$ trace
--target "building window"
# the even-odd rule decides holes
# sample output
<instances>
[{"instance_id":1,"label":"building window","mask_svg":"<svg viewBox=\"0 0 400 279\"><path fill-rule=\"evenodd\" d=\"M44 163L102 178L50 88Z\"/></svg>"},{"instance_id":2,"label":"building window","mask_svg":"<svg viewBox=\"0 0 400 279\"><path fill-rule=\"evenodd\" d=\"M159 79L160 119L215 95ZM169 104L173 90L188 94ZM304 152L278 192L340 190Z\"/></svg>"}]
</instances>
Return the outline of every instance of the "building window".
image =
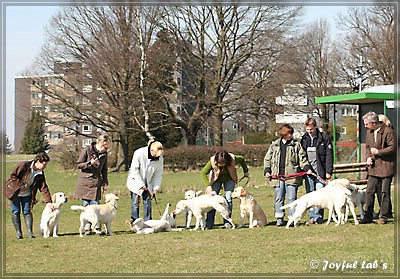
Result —
<instances>
[{"instance_id":1,"label":"building window","mask_svg":"<svg viewBox=\"0 0 400 279\"><path fill-rule=\"evenodd\" d=\"M92 142L92 139L83 139L82 142L82 147L90 146Z\"/></svg>"},{"instance_id":2,"label":"building window","mask_svg":"<svg viewBox=\"0 0 400 279\"><path fill-rule=\"evenodd\" d=\"M91 134L92 132L92 126L90 125L83 125L82 128L82 133L87 134Z\"/></svg>"},{"instance_id":3,"label":"building window","mask_svg":"<svg viewBox=\"0 0 400 279\"><path fill-rule=\"evenodd\" d=\"M86 93L92 92L92 85L85 85L83 88L83 92Z\"/></svg>"}]
</instances>

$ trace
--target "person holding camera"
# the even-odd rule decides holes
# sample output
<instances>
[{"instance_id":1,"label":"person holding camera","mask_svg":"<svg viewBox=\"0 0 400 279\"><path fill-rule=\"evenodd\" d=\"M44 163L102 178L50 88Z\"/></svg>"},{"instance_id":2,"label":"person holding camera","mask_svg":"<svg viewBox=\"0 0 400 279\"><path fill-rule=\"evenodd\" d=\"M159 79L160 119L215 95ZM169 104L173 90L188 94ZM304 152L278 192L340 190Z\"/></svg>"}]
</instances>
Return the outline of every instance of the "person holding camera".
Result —
<instances>
[{"instance_id":1,"label":"person holding camera","mask_svg":"<svg viewBox=\"0 0 400 279\"><path fill-rule=\"evenodd\" d=\"M107 153L111 145L111 140L109 136L102 133L97 139L96 142L84 148L81 152L77 162L77 167L79 171L77 181L75 196L82 200L82 205L85 206L92 204L98 204L101 199L101 189L106 190L108 186L108 174L107 161L108 157Z\"/></svg>"},{"instance_id":2,"label":"person holding camera","mask_svg":"<svg viewBox=\"0 0 400 279\"><path fill-rule=\"evenodd\" d=\"M20 215L21 209L25 220L28 236L28 238L36 238L33 234L33 215L31 210L36 203L36 195L38 190L41 192L46 203L52 203L51 195L45 179L44 170L50 160L49 156L45 153L38 153L33 160L21 162L16 165L12 171L9 178L6 183L4 192L7 198L11 201L12 221L16 231L16 238L21 239L23 238Z\"/></svg>"},{"instance_id":3,"label":"person holding camera","mask_svg":"<svg viewBox=\"0 0 400 279\"><path fill-rule=\"evenodd\" d=\"M152 196L155 196L160 188L163 171L163 147L161 143L157 141L151 140L147 146L139 148L134 152L127 179L127 187L131 192L132 203L131 214L131 223L132 223L139 218L139 209L140 199L143 198L144 216L144 221L151 220L152 218Z\"/></svg>"}]
</instances>

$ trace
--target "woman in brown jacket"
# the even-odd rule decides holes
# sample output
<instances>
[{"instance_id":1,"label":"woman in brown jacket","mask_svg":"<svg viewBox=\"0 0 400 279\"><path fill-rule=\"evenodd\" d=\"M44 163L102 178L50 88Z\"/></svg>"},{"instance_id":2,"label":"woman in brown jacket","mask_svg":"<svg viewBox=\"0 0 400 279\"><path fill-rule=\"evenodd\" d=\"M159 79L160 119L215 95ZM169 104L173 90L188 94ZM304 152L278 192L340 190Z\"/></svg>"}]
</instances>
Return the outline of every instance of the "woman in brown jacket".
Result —
<instances>
[{"instance_id":1,"label":"woman in brown jacket","mask_svg":"<svg viewBox=\"0 0 400 279\"><path fill-rule=\"evenodd\" d=\"M101 199L101 189L106 190L108 186L107 159L107 152L110 147L110 138L106 135L100 135L95 143L93 143L82 150L77 162L77 167L79 171L77 180L77 184L75 196L82 200L82 205L86 206L90 204L98 204Z\"/></svg>"},{"instance_id":2,"label":"woman in brown jacket","mask_svg":"<svg viewBox=\"0 0 400 279\"><path fill-rule=\"evenodd\" d=\"M38 190L41 192L46 203L52 203L51 196L45 179L44 170L50 160L49 156L45 153L40 153L35 156L34 160L18 163L11 173L9 178L6 183L5 195L11 200L12 220L14 226L16 230L16 238L21 239L23 238L20 215L22 209L26 225L29 238L34 238L33 231L33 217L31 210L36 203L36 195Z\"/></svg>"}]
</instances>

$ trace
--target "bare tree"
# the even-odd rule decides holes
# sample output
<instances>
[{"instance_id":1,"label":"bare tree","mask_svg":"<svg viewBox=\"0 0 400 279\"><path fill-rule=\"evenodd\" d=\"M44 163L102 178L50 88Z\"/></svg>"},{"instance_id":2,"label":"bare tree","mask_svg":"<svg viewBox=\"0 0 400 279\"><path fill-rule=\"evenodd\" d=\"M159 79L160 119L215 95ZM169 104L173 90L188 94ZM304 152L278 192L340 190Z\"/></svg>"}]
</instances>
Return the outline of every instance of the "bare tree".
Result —
<instances>
[{"instance_id":1,"label":"bare tree","mask_svg":"<svg viewBox=\"0 0 400 279\"><path fill-rule=\"evenodd\" d=\"M394 26L394 6L373 6L371 7L358 7L350 8L348 14L340 16L338 23L341 28L348 32L344 38L342 46L345 50L346 60L351 62L343 65L344 73L347 73L349 79L353 79L353 84L357 84L360 74L363 74L363 79L367 81L362 86L371 86L379 84L394 84L395 79L394 70L395 41ZM359 73L355 75L354 74L358 69ZM363 63L360 65L360 58Z\"/></svg>"},{"instance_id":2,"label":"bare tree","mask_svg":"<svg viewBox=\"0 0 400 279\"><path fill-rule=\"evenodd\" d=\"M264 68L272 66L261 63L260 59L261 55L273 55L277 53L277 49L271 49L268 40L280 41L292 26L295 20L301 11L300 7L269 6L259 7L213 6L203 6L201 7L177 7L169 10L170 17L166 18L168 28L185 50L182 65L190 65L190 68L195 69L193 73L195 77L192 81L196 97L196 105L189 119L187 129L188 134L196 133L206 120L211 119L210 125L214 133L214 138L215 145L222 145L222 123L228 112L238 100L244 101L245 97L257 88L257 84L264 83L268 75L260 75L261 79L254 86L248 86L244 92L238 90L240 83L246 81L245 66L251 65L253 73L262 73L268 71Z\"/></svg>"},{"instance_id":3,"label":"bare tree","mask_svg":"<svg viewBox=\"0 0 400 279\"><path fill-rule=\"evenodd\" d=\"M116 135L122 147L122 163L128 169L128 136L135 131L145 132L149 138L153 137L151 131L159 127L151 127L147 98L144 86L146 67L146 53L156 29L158 12L158 7L135 7L131 5L114 7L88 6L66 7L58 15L53 18L49 32L48 44L44 46L40 58L42 69L35 69L39 73L45 71L50 74L56 82L52 86L42 88L49 99L53 111L59 112L59 117L48 118L48 122L63 126L75 133L81 133L80 124L89 123L96 128Z\"/></svg>"}]
</instances>

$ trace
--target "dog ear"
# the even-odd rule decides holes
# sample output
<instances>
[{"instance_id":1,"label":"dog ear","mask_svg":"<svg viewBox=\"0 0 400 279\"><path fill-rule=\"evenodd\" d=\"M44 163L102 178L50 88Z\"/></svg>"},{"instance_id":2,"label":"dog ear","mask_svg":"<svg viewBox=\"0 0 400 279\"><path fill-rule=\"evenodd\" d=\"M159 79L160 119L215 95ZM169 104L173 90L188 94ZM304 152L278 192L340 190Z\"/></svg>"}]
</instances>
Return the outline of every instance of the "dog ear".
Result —
<instances>
[{"instance_id":1,"label":"dog ear","mask_svg":"<svg viewBox=\"0 0 400 279\"><path fill-rule=\"evenodd\" d=\"M51 198L52 198L52 202L55 203L56 201L56 197L54 193Z\"/></svg>"},{"instance_id":2,"label":"dog ear","mask_svg":"<svg viewBox=\"0 0 400 279\"><path fill-rule=\"evenodd\" d=\"M241 193L240 195L243 196L245 196L247 192L245 188L242 188Z\"/></svg>"}]
</instances>

